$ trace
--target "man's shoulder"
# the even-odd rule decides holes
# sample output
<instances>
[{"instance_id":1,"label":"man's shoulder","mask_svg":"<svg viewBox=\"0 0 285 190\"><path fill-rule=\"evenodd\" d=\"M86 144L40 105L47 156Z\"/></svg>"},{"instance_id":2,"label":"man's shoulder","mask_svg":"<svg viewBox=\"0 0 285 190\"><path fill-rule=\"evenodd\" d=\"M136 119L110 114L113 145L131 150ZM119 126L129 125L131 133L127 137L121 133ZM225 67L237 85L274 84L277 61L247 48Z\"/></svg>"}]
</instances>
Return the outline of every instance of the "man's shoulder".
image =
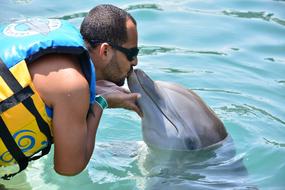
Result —
<instances>
[{"instance_id":1,"label":"man's shoulder","mask_svg":"<svg viewBox=\"0 0 285 190\"><path fill-rule=\"evenodd\" d=\"M32 77L33 82L36 88L43 99L47 104L52 104L54 100L63 97L61 96L69 93L70 94L76 93L89 94L89 87L88 82L85 78L81 70L79 62L75 56L68 55L64 54L50 54L52 55L47 55L37 60L29 65L29 69Z\"/></svg>"},{"instance_id":2,"label":"man's shoulder","mask_svg":"<svg viewBox=\"0 0 285 190\"><path fill-rule=\"evenodd\" d=\"M32 75L37 73L42 74L48 74L55 71L68 68L73 68L79 71L80 71L80 67L78 59L77 60L76 56L67 54L50 54L42 56L33 62L28 65L30 71Z\"/></svg>"}]
</instances>

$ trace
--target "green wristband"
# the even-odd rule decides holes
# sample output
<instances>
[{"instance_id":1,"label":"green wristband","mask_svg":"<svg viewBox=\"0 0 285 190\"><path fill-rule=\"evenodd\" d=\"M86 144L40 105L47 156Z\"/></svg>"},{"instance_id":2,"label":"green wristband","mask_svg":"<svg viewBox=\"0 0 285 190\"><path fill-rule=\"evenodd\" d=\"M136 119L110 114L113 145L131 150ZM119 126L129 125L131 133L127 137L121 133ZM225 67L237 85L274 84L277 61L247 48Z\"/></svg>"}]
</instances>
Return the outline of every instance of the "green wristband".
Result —
<instances>
[{"instance_id":1,"label":"green wristband","mask_svg":"<svg viewBox=\"0 0 285 190\"><path fill-rule=\"evenodd\" d=\"M95 100L96 102L102 109L103 110L108 107L108 104L105 98L100 95L96 95Z\"/></svg>"}]
</instances>

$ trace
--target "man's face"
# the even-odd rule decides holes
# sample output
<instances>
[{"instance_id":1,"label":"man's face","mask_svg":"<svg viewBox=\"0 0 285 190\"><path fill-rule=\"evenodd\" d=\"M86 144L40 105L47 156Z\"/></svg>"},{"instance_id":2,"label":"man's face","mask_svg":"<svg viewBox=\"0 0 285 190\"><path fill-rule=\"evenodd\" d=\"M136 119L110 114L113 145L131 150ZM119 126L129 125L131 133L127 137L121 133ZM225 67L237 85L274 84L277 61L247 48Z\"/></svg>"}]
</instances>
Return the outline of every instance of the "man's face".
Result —
<instances>
[{"instance_id":1,"label":"man's face","mask_svg":"<svg viewBox=\"0 0 285 190\"><path fill-rule=\"evenodd\" d=\"M137 58L135 57L132 61L128 60L126 55L120 51L113 47L114 54L111 60L106 66L103 71L104 79L113 82L119 86L123 86L125 79L132 68L132 67L137 65ZM138 46L137 35L137 31L136 27L133 22L129 19L128 19L126 24L127 28L128 41L122 45L121 46L128 49L133 48Z\"/></svg>"}]
</instances>

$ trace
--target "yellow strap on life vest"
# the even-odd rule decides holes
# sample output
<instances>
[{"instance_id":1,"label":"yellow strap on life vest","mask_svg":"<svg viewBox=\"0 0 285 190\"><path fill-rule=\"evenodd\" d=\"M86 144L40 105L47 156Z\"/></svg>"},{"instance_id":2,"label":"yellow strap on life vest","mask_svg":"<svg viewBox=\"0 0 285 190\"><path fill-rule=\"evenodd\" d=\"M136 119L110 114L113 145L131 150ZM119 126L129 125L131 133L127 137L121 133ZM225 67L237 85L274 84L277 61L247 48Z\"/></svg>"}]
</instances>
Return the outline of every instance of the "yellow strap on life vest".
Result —
<instances>
[{"instance_id":1,"label":"yellow strap on life vest","mask_svg":"<svg viewBox=\"0 0 285 190\"><path fill-rule=\"evenodd\" d=\"M36 118L26 106L24 106L23 102L18 102L17 104L1 113L1 117L15 141L18 146L22 151L25 156L30 157L41 150L46 147L49 139L40 129L37 122ZM29 71L28 71L26 62L25 63L25 59L9 69L15 78L23 88L29 87L33 93L30 97L37 111L40 115L43 120L47 123L50 131L51 131L51 120L46 113L45 105L33 86ZM6 166L11 165L17 163L16 161L8 150L1 138L0 140L0 166ZM2 77L0 77L0 104L15 94Z\"/></svg>"}]
</instances>

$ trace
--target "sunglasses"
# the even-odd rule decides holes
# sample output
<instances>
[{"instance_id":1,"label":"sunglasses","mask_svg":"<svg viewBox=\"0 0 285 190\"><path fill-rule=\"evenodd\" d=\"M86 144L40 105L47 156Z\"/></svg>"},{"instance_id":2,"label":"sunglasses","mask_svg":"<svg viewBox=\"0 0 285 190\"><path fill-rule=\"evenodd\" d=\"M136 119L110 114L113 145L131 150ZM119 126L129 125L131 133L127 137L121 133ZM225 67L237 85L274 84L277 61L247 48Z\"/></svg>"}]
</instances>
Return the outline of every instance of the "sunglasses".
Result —
<instances>
[{"instance_id":1,"label":"sunglasses","mask_svg":"<svg viewBox=\"0 0 285 190\"><path fill-rule=\"evenodd\" d=\"M128 61L130 61L130 62L134 60L137 56L139 52L139 48L137 47L129 48L125 48L121 46L113 44L109 42L105 42L107 43L112 47L117 50L121 52L127 57ZM97 44L104 43L103 41L95 40L91 40L92 44L96 45Z\"/></svg>"}]
</instances>

